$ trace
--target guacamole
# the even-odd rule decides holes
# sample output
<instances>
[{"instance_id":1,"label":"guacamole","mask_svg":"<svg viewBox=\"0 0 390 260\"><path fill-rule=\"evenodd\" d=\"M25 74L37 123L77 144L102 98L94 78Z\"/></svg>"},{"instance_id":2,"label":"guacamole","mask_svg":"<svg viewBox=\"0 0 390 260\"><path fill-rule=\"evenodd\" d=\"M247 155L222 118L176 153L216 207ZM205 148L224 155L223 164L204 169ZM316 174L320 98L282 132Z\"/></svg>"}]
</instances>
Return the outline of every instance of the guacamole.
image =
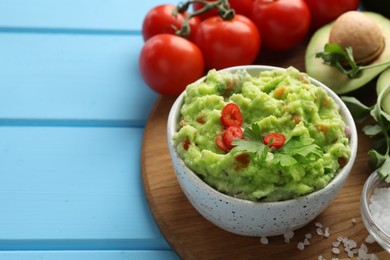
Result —
<instances>
[{"instance_id":1,"label":"guacamole","mask_svg":"<svg viewBox=\"0 0 390 260\"><path fill-rule=\"evenodd\" d=\"M193 83L187 86L181 111L181 117L174 139L176 150L187 166L191 169L207 183L219 191L234 197L255 201L278 201L292 199L325 187L348 161L350 156L349 138L344 121L339 113L339 107L324 89L311 83L307 75L291 67L286 70L263 71L258 76L252 76L244 70L234 72L210 70L203 81ZM234 126L236 130L232 136L228 135L225 107L233 103L236 110L230 119L238 121L239 126ZM276 137L265 139L270 135L282 137L281 141Z\"/></svg>"}]
</instances>

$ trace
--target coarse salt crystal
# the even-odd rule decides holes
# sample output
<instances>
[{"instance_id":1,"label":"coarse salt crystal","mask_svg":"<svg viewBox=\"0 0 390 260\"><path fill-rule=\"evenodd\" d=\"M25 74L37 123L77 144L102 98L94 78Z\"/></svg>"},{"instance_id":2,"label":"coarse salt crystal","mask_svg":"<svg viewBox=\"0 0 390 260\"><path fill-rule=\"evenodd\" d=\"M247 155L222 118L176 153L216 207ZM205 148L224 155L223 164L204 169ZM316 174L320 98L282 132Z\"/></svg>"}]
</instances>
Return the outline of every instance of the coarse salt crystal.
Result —
<instances>
[{"instance_id":1,"label":"coarse salt crystal","mask_svg":"<svg viewBox=\"0 0 390 260\"><path fill-rule=\"evenodd\" d=\"M305 236L305 238L309 239L313 238L312 237L311 233L307 233Z\"/></svg>"},{"instance_id":2,"label":"coarse salt crystal","mask_svg":"<svg viewBox=\"0 0 390 260\"><path fill-rule=\"evenodd\" d=\"M356 224L356 218L352 218L352 223L355 224Z\"/></svg>"},{"instance_id":3,"label":"coarse salt crystal","mask_svg":"<svg viewBox=\"0 0 390 260\"><path fill-rule=\"evenodd\" d=\"M309 239L305 238L303 242L303 243L305 246L310 245L310 243Z\"/></svg>"},{"instance_id":4,"label":"coarse salt crystal","mask_svg":"<svg viewBox=\"0 0 390 260\"><path fill-rule=\"evenodd\" d=\"M332 241L332 246L335 247L339 247L339 246L341 242L339 241L334 241L333 243Z\"/></svg>"},{"instance_id":5,"label":"coarse salt crystal","mask_svg":"<svg viewBox=\"0 0 390 260\"><path fill-rule=\"evenodd\" d=\"M326 227L323 235L325 236L323 237L329 237L330 233L330 231L329 227Z\"/></svg>"},{"instance_id":6,"label":"coarse salt crystal","mask_svg":"<svg viewBox=\"0 0 390 260\"><path fill-rule=\"evenodd\" d=\"M300 250L304 250L305 245L304 244L303 242L299 242L297 246L298 249Z\"/></svg>"},{"instance_id":7,"label":"coarse salt crystal","mask_svg":"<svg viewBox=\"0 0 390 260\"><path fill-rule=\"evenodd\" d=\"M323 230L322 229L318 227L316 231L317 234L321 236L323 235Z\"/></svg>"},{"instance_id":8,"label":"coarse salt crystal","mask_svg":"<svg viewBox=\"0 0 390 260\"><path fill-rule=\"evenodd\" d=\"M375 242L375 238L373 236L369 234L366 238L365 241L367 243L371 244Z\"/></svg>"},{"instance_id":9,"label":"coarse salt crystal","mask_svg":"<svg viewBox=\"0 0 390 260\"><path fill-rule=\"evenodd\" d=\"M269 243L268 238L263 236L263 237L260 238L260 243L265 245Z\"/></svg>"},{"instance_id":10,"label":"coarse salt crystal","mask_svg":"<svg viewBox=\"0 0 390 260\"><path fill-rule=\"evenodd\" d=\"M321 228L324 226L319 222L316 222L315 225L316 227Z\"/></svg>"},{"instance_id":11,"label":"coarse salt crystal","mask_svg":"<svg viewBox=\"0 0 390 260\"><path fill-rule=\"evenodd\" d=\"M333 247L332 249L332 253L334 254L338 254L336 255L340 254L340 250L337 248Z\"/></svg>"},{"instance_id":12,"label":"coarse salt crystal","mask_svg":"<svg viewBox=\"0 0 390 260\"><path fill-rule=\"evenodd\" d=\"M373 218L377 225L381 227L381 228L386 234L390 234L390 204L388 203L390 200L390 187L385 187L381 188L376 188L372 194L370 198L369 208L371 212Z\"/></svg>"},{"instance_id":13,"label":"coarse salt crystal","mask_svg":"<svg viewBox=\"0 0 390 260\"><path fill-rule=\"evenodd\" d=\"M352 249L357 247L357 245L356 241L352 240L349 240L347 244L348 244L348 248Z\"/></svg>"},{"instance_id":14,"label":"coarse salt crystal","mask_svg":"<svg viewBox=\"0 0 390 260\"><path fill-rule=\"evenodd\" d=\"M290 231L288 232L283 235L284 237L284 241L287 243L289 243L294 236L294 231Z\"/></svg>"}]
</instances>

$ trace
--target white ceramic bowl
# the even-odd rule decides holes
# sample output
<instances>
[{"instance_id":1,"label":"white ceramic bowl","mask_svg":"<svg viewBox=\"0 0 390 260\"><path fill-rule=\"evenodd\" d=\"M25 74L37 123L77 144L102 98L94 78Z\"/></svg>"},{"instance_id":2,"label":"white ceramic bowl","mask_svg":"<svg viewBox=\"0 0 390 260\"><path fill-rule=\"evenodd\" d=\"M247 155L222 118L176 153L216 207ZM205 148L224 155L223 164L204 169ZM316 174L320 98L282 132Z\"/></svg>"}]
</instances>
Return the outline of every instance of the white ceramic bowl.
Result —
<instances>
[{"instance_id":1,"label":"white ceramic bowl","mask_svg":"<svg viewBox=\"0 0 390 260\"><path fill-rule=\"evenodd\" d=\"M217 226L225 230L238 234L248 236L271 236L280 235L290 231L295 230L306 225L322 212L335 197L344 184L350 173L356 157L358 141L356 127L353 119L348 109L339 97L330 89L318 81L311 79L312 83L325 89L340 107L340 112L351 132L350 142L351 150L351 155L349 161L326 187L310 194L291 200L276 202L256 202L235 198L222 193L216 190L204 182L200 177L187 167L174 148L173 137L177 130L177 126L180 118L180 109L183 102L184 92L179 96L173 105L170 111L167 126L168 145L177 178L184 193L196 210L204 217ZM247 70L250 74L257 75L260 71L269 70L284 70L280 68L268 66L252 65L247 66L238 66L225 69L232 72L243 69Z\"/></svg>"},{"instance_id":2,"label":"white ceramic bowl","mask_svg":"<svg viewBox=\"0 0 390 260\"><path fill-rule=\"evenodd\" d=\"M390 254L390 234L386 232L374 218L369 206L370 202L370 198L376 188L380 188L389 187L390 189L390 184L381 181L376 171L369 176L369 177L366 181L362 191L361 202L361 214L363 222L369 232L382 247Z\"/></svg>"}]
</instances>

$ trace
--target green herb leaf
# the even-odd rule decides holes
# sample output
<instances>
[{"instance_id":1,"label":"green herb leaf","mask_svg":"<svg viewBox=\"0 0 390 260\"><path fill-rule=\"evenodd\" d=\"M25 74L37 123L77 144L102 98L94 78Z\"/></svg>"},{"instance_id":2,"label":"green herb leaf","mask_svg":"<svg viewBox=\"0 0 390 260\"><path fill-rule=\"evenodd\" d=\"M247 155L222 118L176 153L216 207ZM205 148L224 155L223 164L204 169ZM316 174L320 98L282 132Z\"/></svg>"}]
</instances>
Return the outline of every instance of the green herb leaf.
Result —
<instances>
[{"instance_id":1,"label":"green herb leaf","mask_svg":"<svg viewBox=\"0 0 390 260\"><path fill-rule=\"evenodd\" d=\"M390 157L387 157L383 164L382 164L378 170L378 173L379 175L385 182L390 183Z\"/></svg>"},{"instance_id":2,"label":"green herb leaf","mask_svg":"<svg viewBox=\"0 0 390 260\"><path fill-rule=\"evenodd\" d=\"M354 97L344 96L341 97L341 98L346 105L350 111L355 121L360 122L364 121L366 119L370 116L370 111L371 111L373 107L369 107L360 102L359 100Z\"/></svg>"},{"instance_id":3,"label":"green herb leaf","mask_svg":"<svg viewBox=\"0 0 390 260\"><path fill-rule=\"evenodd\" d=\"M322 152L318 145L314 144L314 139L313 139L309 137L301 137L299 138L293 138L288 141L280 150L280 152L289 155L293 156L296 155L306 156L310 154L315 154L321 157L322 153Z\"/></svg>"},{"instance_id":4,"label":"green herb leaf","mask_svg":"<svg viewBox=\"0 0 390 260\"><path fill-rule=\"evenodd\" d=\"M316 53L315 57L322 58L325 64L332 66L336 68L340 71L345 74L350 78L357 78L361 76L363 70L379 67L383 66L383 70L390 65L390 60L382 63L378 63L371 65L362 66L357 64L354 59L352 47L343 48L338 44L332 44L328 43L324 46L324 50Z\"/></svg>"},{"instance_id":5,"label":"green herb leaf","mask_svg":"<svg viewBox=\"0 0 390 260\"><path fill-rule=\"evenodd\" d=\"M233 152L239 151L243 151L251 153L256 154L259 156L260 160L265 160L268 152L269 151L269 147L255 140L236 139L231 143L236 147L232 148Z\"/></svg>"},{"instance_id":6,"label":"green herb leaf","mask_svg":"<svg viewBox=\"0 0 390 260\"><path fill-rule=\"evenodd\" d=\"M376 125L367 125L362 128L364 129L362 129L365 134L369 136L375 136L382 133L382 129L380 125L378 124L374 124Z\"/></svg>"},{"instance_id":7,"label":"green herb leaf","mask_svg":"<svg viewBox=\"0 0 390 260\"><path fill-rule=\"evenodd\" d=\"M258 124L256 123L255 123L251 125L251 127L245 129L244 132L243 136L246 138L248 138L250 140L256 141L261 140L262 142L261 130Z\"/></svg>"},{"instance_id":8,"label":"green herb leaf","mask_svg":"<svg viewBox=\"0 0 390 260\"><path fill-rule=\"evenodd\" d=\"M274 164L280 163L281 166L284 167L293 165L297 163L297 160L292 156L287 154L279 153L274 153L274 155L273 160Z\"/></svg>"},{"instance_id":9,"label":"green herb leaf","mask_svg":"<svg viewBox=\"0 0 390 260\"><path fill-rule=\"evenodd\" d=\"M243 136L247 139L236 139L231 143L235 146L232 151L235 152L239 151L243 151L251 153L256 154L260 160L266 160L268 152L272 152L273 156L271 162L275 164L279 164L283 167L290 166L297 163L297 159L296 156L302 156L304 157L310 154L314 154L318 156L322 156L322 152L318 145L314 144L315 140L309 137L290 138L286 142L280 149L276 150L271 150L269 146L271 143L267 145L264 144L261 132L259 125L255 123L251 127L245 128Z\"/></svg>"},{"instance_id":10,"label":"green herb leaf","mask_svg":"<svg viewBox=\"0 0 390 260\"><path fill-rule=\"evenodd\" d=\"M371 149L368 153L369 157L369 164L374 167L377 168L378 168L383 164L386 159L386 156L379 153L375 150Z\"/></svg>"},{"instance_id":11,"label":"green herb leaf","mask_svg":"<svg viewBox=\"0 0 390 260\"><path fill-rule=\"evenodd\" d=\"M350 103L354 105L357 111L358 112L354 113L360 115L356 118L364 118L369 111L369 115L375 120L377 124L373 125L366 125L363 129L365 134L371 137L382 137L380 138L376 138L373 142L373 148L368 152L369 162L371 166L375 167L380 178L390 184L390 115L384 111L383 112L382 106L383 98L384 100L385 91L382 91L378 96L376 104L370 108L365 106L352 97L342 99L344 100L351 101Z\"/></svg>"},{"instance_id":12,"label":"green herb leaf","mask_svg":"<svg viewBox=\"0 0 390 260\"><path fill-rule=\"evenodd\" d=\"M265 160L269 151L269 147L263 143L260 128L258 124L254 123L251 127L249 127L244 130L243 137L247 139L237 139L232 142L232 145L236 146L235 147L233 152L238 151L243 151L251 153L257 154L260 159L261 160Z\"/></svg>"},{"instance_id":13,"label":"green herb leaf","mask_svg":"<svg viewBox=\"0 0 390 260\"><path fill-rule=\"evenodd\" d=\"M349 77L352 78L358 78L361 74L361 67L357 65L354 59L353 55L353 51L351 47L344 49L338 44L333 44L327 43L324 48L323 52L317 52L315 57L323 59L324 63L337 68L338 69Z\"/></svg>"}]
</instances>

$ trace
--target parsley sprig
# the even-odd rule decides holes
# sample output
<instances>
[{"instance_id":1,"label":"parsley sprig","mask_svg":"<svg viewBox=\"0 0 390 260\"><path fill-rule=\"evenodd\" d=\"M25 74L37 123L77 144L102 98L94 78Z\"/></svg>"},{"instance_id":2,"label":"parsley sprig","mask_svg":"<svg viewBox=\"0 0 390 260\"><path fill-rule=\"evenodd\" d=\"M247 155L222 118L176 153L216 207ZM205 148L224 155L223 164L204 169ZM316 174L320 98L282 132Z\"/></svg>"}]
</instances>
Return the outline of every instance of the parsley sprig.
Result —
<instances>
[{"instance_id":1,"label":"parsley sprig","mask_svg":"<svg viewBox=\"0 0 390 260\"><path fill-rule=\"evenodd\" d=\"M244 130L243 137L246 139L238 139L233 141L232 144L236 146L233 148L233 152L241 151L255 154L260 160L266 160L269 154L271 153L271 162L275 164L279 164L283 167L291 166L298 162L298 157L301 156L305 157L312 154L318 156L322 156L322 151L319 146L314 143L314 139L306 136L287 138L286 142L280 149L274 150L270 148L271 142L267 145L264 144L261 130L258 124L254 123L249 127Z\"/></svg>"},{"instance_id":2,"label":"parsley sprig","mask_svg":"<svg viewBox=\"0 0 390 260\"><path fill-rule=\"evenodd\" d=\"M352 47L343 48L338 44L333 44L327 43L322 51L316 53L315 58L322 58L325 64L332 66L336 68L340 71L345 74L350 78L357 78L361 76L363 70L369 69L385 65L390 66L390 61L388 61L371 65L358 65L355 60L353 55L353 51Z\"/></svg>"},{"instance_id":3,"label":"parsley sprig","mask_svg":"<svg viewBox=\"0 0 390 260\"><path fill-rule=\"evenodd\" d=\"M370 107L363 104L357 99L354 97L342 97L344 102L350 110L356 122L362 122L369 118L374 119L375 124L368 124L363 127L363 132L368 136L375 138L373 148L369 150L368 154L369 158L369 162L377 171L381 179L390 184L390 115L383 111L382 106L385 99L390 93L390 86L383 90L378 96L376 104Z\"/></svg>"}]
</instances>

